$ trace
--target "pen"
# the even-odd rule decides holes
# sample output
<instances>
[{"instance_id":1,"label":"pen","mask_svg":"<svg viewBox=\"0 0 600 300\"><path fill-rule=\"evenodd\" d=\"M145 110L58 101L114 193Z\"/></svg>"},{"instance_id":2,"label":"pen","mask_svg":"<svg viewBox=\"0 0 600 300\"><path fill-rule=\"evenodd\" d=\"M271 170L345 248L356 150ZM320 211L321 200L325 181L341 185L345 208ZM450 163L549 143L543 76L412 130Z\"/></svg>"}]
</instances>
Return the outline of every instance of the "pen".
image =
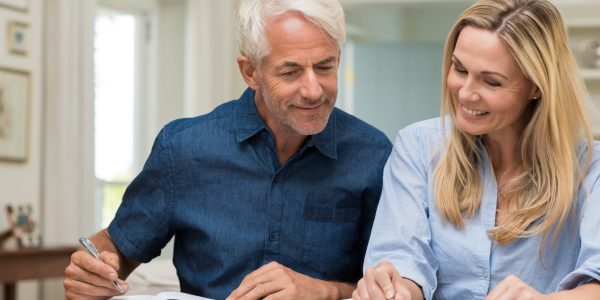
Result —
<instances>
[{"instance_id":1,"label":"pen","mask_svg":"<svg viewBox=\"0 0 600 300\"><path fill-rule=\"evenodd\" d=\"M99 253L93 244L90 240L84 237L78 238L80 243L86 251L87 252L95 258L100 259ZM112 283L118 291L122 294L125 293L123 289L116 281L112 281Z\"/></svg>"}]
</instances>

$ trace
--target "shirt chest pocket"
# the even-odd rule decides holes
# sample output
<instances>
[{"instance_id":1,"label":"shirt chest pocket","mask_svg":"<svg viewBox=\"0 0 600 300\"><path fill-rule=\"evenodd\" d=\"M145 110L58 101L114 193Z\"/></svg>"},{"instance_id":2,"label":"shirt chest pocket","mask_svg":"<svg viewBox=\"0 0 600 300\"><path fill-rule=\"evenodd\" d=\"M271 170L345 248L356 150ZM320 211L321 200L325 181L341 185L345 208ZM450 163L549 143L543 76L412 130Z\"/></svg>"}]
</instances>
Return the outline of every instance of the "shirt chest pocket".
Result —
<instances>
[{"instance_id":1,"label":"shirt chest pocket","mask_svg":"<svg viewBox=\"0 0 600 300\"><path fill-rule=\"evenodd\" d=\"M360 208L336 208L314 207L305 207L303 215L303 256L306 261L314 263L316 261L322 262L320 266L313 266L318 269L322 267L324 272L328 273L346 265L351 261L356 252L355 247L359 247L360 236L359 223L361 212Z\"/></svg>"}]
</instances>

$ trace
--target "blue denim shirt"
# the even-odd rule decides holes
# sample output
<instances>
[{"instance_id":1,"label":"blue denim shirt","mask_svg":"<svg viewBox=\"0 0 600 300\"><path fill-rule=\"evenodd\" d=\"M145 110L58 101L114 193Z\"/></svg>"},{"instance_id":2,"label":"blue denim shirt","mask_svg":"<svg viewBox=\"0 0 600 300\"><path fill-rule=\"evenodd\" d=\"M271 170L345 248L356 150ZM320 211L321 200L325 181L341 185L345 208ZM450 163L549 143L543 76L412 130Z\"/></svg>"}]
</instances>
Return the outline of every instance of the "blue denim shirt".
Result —
<instances>
[{"instance_id":1,"label":"blue denim shirt","mask_svg":"<svg viewBox=\"0 0 600 300\"><path fill-rule=\"evenodd\" d=\"M600 141L592 145L593 161L585 176L577 198L573 199L576 204L576 212L562 229L556 240L552 242L552 233L545 243L545 247L540 252L541 234L517 239L506 245L499 245L489 238L487 231L495 227L498 189L491 162L482 143L478 141L482 161L481 174L483 189L480 209L473 217L465 221L464 228L458 229L443 219L436 207L434 185L434 171L445 148L440 118L415 123L400 131L394 143L394 148L384 171L383 190L365 260L365 267L374 266L384 260L392 263L402 276L412 279L420 285L426 299L485 299L487 294L509 275L514 275L542 293L550 293L558 290L571 289L590 280L600 280ZM448 120L446 131L451 125Z\"/></svg>"},{"instance_id":2,"label":"blue denim shirt","mask_svg":"<svg viewBox=\"0 0 600 300\"><path fill-rule=\"evenodd\" d=\"M223 104L207 115L174 121L163 128L142 171L127 188L123 201L108 230L119 251L128 258L145 263L158 255L174 234L175 238L174 260L182 291L222 300L239 285L245 275L271 261L276 261L298 272L320 279L353 282L360 278L363 257L381 190L383 167L391 150L391 144L383 133L341 110L334 109L326 127L321 133L309 137L299 151L283 166L279 165L274 138L257 113L254 101L254 92L250 88L237 100Z\"/></svg>"}]
</instances>

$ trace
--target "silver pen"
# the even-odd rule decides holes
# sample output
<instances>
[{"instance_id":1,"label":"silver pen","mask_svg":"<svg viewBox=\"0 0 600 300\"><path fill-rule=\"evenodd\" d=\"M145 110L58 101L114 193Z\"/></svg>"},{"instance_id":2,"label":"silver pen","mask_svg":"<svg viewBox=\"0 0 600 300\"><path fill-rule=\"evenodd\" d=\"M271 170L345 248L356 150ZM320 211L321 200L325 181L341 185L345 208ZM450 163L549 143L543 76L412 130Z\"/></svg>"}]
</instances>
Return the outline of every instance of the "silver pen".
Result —
<instances>
[{"instance_id":1,"label":"silver pen","mask_svg":"<svg viewBox=\"0 0 600 300\"><path fill-rule=\"evenodd\" d=\"M86 251L87 252L95 258L100 260L100 256L96 248L93 244L88 238L82 237L78 239L80 243ZM122 287L116 282L118 281L112 281L112 283L117 290L123 295L124 291Z\"/></svg>"}]
</instances>

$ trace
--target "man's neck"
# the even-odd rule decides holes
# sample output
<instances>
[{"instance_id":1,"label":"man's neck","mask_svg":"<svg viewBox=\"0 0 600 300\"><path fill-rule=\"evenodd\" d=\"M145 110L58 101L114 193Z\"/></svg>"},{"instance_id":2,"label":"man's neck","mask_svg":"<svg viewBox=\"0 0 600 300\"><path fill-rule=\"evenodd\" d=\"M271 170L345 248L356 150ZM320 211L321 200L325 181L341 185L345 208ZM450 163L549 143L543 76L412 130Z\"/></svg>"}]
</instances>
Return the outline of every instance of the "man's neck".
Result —
<instances>
[{"instance_id":1,"label":"man's neck","mask_svg":"<svg viewBox=\"0 0 600 300\"><path fill-rule=\"evenodd\" d=\"M307 136L296 133L288 132L285 130L278 130L274 128L271 128L275 139L275 146L280 166L282 166L294 155L298 152L303 144L307 138Z\"/></svg>"}]
</instances>

